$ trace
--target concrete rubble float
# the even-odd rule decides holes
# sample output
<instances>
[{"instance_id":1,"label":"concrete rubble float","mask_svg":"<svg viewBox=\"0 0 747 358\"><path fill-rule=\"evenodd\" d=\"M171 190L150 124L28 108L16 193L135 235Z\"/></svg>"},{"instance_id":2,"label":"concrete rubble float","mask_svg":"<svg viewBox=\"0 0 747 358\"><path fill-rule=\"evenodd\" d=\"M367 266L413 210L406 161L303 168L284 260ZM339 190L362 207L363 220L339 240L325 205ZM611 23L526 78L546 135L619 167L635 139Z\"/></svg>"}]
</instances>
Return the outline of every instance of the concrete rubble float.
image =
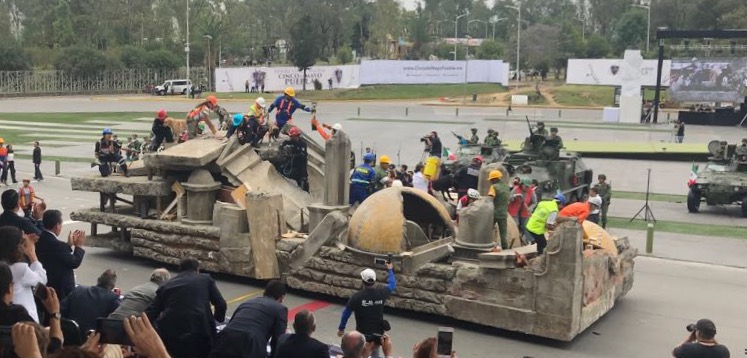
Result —
<instances>
[{"instance_id":1,"label":"concrete rubble float","mask_svg":"<svg viewBox=\"0 0 747 358\"><path fill-rule=\"evenodd\" d=\"M321 147L304 135L309 145L310 194L303 191L276 171L277 142L257 149L214 138L197 138L144 157L142 176L102 178L94 174L71 179L72 189L97 192L102 196L99 207L72 212L71 219L92 223L91 243L172 265L187 256L196 257L208 271L260 279L280 278L292 288L346 299L361 287L359 272L366 267L377 269L380 282L387 280L383 260L391 253L398 281L397 290L387 304L391 307L437 315L569 342L606 313L633 287L635 249L631 248L627 238L616 238L592 224L562 223L549 237L546 253L537 257L535 245L522 246L517 226L509 219L508 240L513 248L502 252L492 252L499 233L484 220L491 220L493 204L487 196L463 211L463 225L470 225L460 231L442 202L424 192L405 187L387 188L372 195L357 208L347 206L351 140L340 130ZM112 232L99 234L98 225L111 226Z\"/></svg>"}]
</instances>

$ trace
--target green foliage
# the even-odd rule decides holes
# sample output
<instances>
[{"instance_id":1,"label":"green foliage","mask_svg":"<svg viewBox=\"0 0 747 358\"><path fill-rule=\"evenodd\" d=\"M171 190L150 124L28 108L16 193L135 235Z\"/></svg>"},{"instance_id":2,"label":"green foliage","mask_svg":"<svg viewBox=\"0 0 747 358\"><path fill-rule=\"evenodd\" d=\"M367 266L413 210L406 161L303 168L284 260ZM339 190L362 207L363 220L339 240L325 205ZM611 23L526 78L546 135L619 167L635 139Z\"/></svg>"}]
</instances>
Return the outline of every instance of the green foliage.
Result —
<instances>
[{"instance_id":1,"label":"green foliage","mask_svg":"<svg viewBox=\"0 0 747 358\"><path fill-rule=\"evenodd\" d=\"M610 53L611 49L609 42L603 37L598 35L593 35L586 41L586 50L585 48L587 58L604 58Z\"/></svg>"},{"instance_id":2,"label":"green foliage","mask_svg":"<svg viewBox=\"0 0 747 358\"><path fill-rule=\"evenodd\" d=\"M503 55L504 51L503 44L495 41L484 41L481 45L477 50L477 59L501 59Z\"/></svg>"},{"instance_id":3,"label":"green foliage","mask_svg":"<svg viewBox=\"0 0 747 358\"><path fill-rule=\"evenodd\" d=\"M163 49L159 50L153 51L147 53L144 63L147 68L159 70L174 70L178 68L182 65L182 61L181 57L170 51Z\"/></svg>"},{"instance_id":4,"label":"green foliage","mask_svg":"<svg viewBox=\"0 0 747 358\"><path fill-rule=\"evenodd\" d=\"M129 46L124 46L121 50L120 60L126 68L134 68L132 69L142 68L146 67L146 59L148 55L148 51L141 47Z\"/></svg>"},{"instance_id":5,"label":"green foliage","mask_svg":"<svg viewBox=\"0 0 747 358\"><path fill-rule=\"evenodd\" d=\"M55 69L64 71L77 78L84 78L97 75L106 69L107 65L107 59L102 52L86 47L68 47L61 52L55 61Z\"/></svg>"},{"instance_id":6,"label":"green foliage","mask_svg":"<svg viewBox=\"0 0 747 358\"><path fill-rule=\"evenodd\" d=\"M17 71L30 69L30 60L28 55L18 46L14 44L9 44L0 44L0 71Z\"/></svg>"},{"instance_id":7,"label":"green foliage","mask_svg":"<svg viewBox=\"0 0 747 358\"><path fill-rule=\"evenodd\" d=\"M616 53L621 53L628 49L633 48L642 49L641 43L645 42L647 27L647 17L645 10L634 8L624 13L615 25L615 32L613 38L613 43Z\"/></svg>"},{"instance_id":8,"label":"green foliage","mask_svg":"<svg viewBox=\"0 0 747 358\"><path fill-rule=\"evenodd\" d=\"M338 49L336 53L336 57L337 63L341 64L345 64L350 63L353 59L352 49L351 48L347 46L343 46Z\"/></svg>"},{"instance_id":9,"label":"green foliage","mask_svg":"<svg viewBox=\"0 0 747 358\"><path fill-rule=\"evenodd\" d=\"M73 28L73 24L71 20L72 16L69 4L67 0L59 0L58 4L55 8L55 16L56 18L52 24L54 35L54 42L56 46L65 47L72 45L75 41L75 36Z\"/></svg>"},{"instance_id":10,"label":"green foliage","mask_svg":"<svg viewBox=\"0 0 747 358\"><path fill-rule=\"evenodd\" d=\"M292 26L291 33L291 42L292 48L291 55L293 64L301 70L307 69L314 65L320 55L318 30L314 25L314 19L309 15L305 15Z\"/></svg>"}]
</instances>

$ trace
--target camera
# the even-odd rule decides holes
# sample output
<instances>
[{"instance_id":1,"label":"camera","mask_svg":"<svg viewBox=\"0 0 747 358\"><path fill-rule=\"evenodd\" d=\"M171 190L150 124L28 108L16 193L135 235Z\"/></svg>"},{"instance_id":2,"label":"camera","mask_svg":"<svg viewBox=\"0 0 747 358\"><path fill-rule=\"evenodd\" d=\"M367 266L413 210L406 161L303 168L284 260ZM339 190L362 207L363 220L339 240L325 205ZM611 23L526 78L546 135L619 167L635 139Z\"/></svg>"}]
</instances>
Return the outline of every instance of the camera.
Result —
<instances>
[{"instance_id":1,"label":"camera","mask_svg":"<svg viewBox=\"0 0 747 358\"><path fill-rule=\"evenodd\" d=\"M366 341L367 342L373 342L378 345L382 345L382 341L383 335L379 334L372 334L370 335L365 335Z\"/></svg>"},{"instance_id":2,"label":"camera","mask_svg":"<svg viewBox=\"0 0 747 358\"><path fill-rule=\"evenodd\" d=\"M689 324L686 326L686 330L691 333L696 331L696 325L694 324Z\"/></svg>"},{"instance_id":3,"label":"camera","mask_svg":"<svg viewBox=\"0 0 747 358\"><path fill-rule=\"evenodd\" d=\"M420 138L420 142L424 142L424 143L431 138L429 137L431 136L427 135L425 136L424 136Z\"/></svg>"}]
</instances>

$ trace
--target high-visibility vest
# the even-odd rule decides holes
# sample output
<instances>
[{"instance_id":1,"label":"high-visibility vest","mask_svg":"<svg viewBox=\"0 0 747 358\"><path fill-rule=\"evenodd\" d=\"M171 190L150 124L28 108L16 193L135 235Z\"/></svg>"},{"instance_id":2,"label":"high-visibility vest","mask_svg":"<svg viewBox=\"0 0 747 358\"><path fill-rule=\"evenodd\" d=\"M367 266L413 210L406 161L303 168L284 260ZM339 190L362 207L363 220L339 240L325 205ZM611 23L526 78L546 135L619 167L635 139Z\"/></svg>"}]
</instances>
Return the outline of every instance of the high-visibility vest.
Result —
<instances>
[{"instance_id":1,"label":"high-visibility vest","mask_svg":"<svg viewBox=\"0 0 747 358\"><path fill-rule=\"evenodd\" d=\"M25 191L26 187L22 187L18 190L20 206L24 208L33 203L35 199L35 195L33 187L29 186L28 189L30 193L30 202L26 202L25 195Z\"/></svg>"},{"instance_id":2,"label":"high-visibility vest","mask_svg":"<svg viewBox=\"0 0 747 358\"><path fill-rule=\"evenodd\" d=\"M535 234L542 235L547 231L546 224L549 217L551 213L559 211L558 205L555 200L549 200L545 201L542 201L538 203L532 215L527 223L526 228L529 231Z\"/></svg>"}]
</instances>

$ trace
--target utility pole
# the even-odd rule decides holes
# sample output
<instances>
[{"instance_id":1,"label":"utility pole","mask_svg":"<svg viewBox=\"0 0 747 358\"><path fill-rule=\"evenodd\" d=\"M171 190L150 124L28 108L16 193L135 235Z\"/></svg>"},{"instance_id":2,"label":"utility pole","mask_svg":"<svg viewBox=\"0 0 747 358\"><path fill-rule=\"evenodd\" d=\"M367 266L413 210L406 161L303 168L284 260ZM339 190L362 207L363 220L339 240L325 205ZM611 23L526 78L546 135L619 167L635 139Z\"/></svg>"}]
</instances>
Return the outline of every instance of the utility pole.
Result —
<instances>
[{"instance_id":1,"label":"utility pole","mask_svg":"<svg viewBox=\"0 0 747 358\"><path fill-rule=\"evenodd\" d=\"M632 6L644 9L646 9L648 18L646 41L646 50L647 54L649 52L650 44L650 40L651 18L651 6L650 1L648 5L637 4L633 4Z\"/></svg>"},{"instance_id":2,"label":"utility pole","mask_svg":"<svg viewBox=\"0 0 747 358\"><path fill-rule=\"evenodd\" d=\"M458 40L458 23L459 19L465 16L469 15L469 11L465 11L465 13L461 15L458 15L455 20L455 35L454 54L454 61L458 60L457 59L457 46L459 41Z\"/></svg>"},{"instance_id":3,"label":"utility pole","mask_svg":"<svg viewBox=\"0 0 747 358\"><path fill-rule=\"evenodd\" d=\"M520 79L520 46L521 36L520 38L522 21L521 18L521 5L522 5L521 1L518 1L518 6L508 6L506 7L514 9L518 11L517 26L517 38L516 61L516 79L517 77L516 87L518 90Z\"/></svg>"},{"instance_id":4,"label":"utility pole","mask_svg":"<svg viewBox=\"0 0 747 358\"><path fill-rule=\"evenodd\" d=\"M186 44L185 48L186 56L186 79L191 81L190 76L190 54L189 31L189 21L190 23L189 14L189 0L186 0Z\"/></svg>"}]
</instances>

